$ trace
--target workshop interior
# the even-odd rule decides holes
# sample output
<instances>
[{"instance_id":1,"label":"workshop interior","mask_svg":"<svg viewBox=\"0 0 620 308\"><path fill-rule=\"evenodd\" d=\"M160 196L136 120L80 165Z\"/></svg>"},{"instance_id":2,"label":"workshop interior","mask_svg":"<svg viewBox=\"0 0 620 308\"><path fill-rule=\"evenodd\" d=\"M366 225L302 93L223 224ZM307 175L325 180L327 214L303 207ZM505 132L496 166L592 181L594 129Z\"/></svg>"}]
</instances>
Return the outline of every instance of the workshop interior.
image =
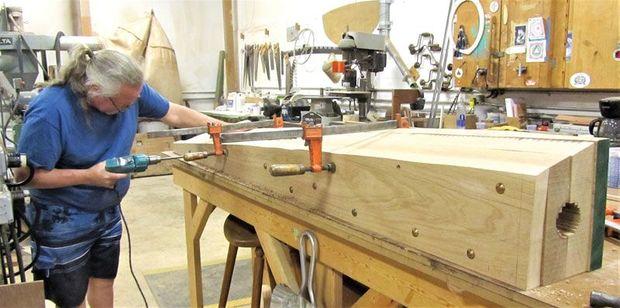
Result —
<instances>
[{"instance_id":1,"label":"workshop interior","mask_svg":"<svg viewBox=\"0 0 620 308\"><path fill-rule=\"evenodd\" d=\"M106 1L102 0L4 1L0 9L0 172L4 179L0 192L0 307L55 307L53 302L45 299L44 282L33 278L32 269L39 255L30 246L37 241L37 228L27 214L33 203L30 184L36 172L27 155L17 150L28 108L60 75L75 47L86 46L95 52L112 48L140 62L147 83L169 101L224 122L182 128L169 126L159 120L139 117L130 155L105 159L105 172L131 176L131 188L121 203L124 224L118 273L114 287L114 307L429 307L442 306L620 307L620 0L382 0L360 1L211 0L189 1L159 0ZM23 178L17 170L30 170Z\"/></svg>"}]
</instances>

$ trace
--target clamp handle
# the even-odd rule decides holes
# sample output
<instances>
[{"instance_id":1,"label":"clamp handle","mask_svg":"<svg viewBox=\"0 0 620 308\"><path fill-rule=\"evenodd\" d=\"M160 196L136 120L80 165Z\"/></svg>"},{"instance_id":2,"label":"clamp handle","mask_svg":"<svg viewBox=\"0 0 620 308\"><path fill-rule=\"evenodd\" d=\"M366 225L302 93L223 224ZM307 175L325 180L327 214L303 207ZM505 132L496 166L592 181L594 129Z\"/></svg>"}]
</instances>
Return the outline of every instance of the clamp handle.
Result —
<instances>
[{"instance_id":1,"label":"clamp handle","mask_svg":"<svg viewBox=\"0 0 620 308\"><path fill-rule=\"evenodd\" d=\"M216 155L215 152L194 152L192 153L188 153L183 155L182 159L185 161L193 161L206 158L210 156L214 156Z\"/></svg>"},{"instance_id":2,"label":"clamp handle","mask_svg":"<svg viewBox=\"0 0 620 308\"><path fill-rule=\"evenodd\" d=\"M269 167L269 172L273 177L282 176L301 175L309 171L304 165L300 164L274 164Z\"/></svg>"},{"instance_id":3,"label":"clamp handle","mask_svg":"<svg viewBox=\"0 0 620 308\"><path fill-rule=\"evenodd\" d=\"M301 164L274 164L269 167L269 172L272 176L276 177L283 176L302 175L308 172L313 172L313 169L311 167L307 167ZM336 170L336 165L333 163L329 163L326 165L322 166L321 171L328 171L334 173Z\"/></svg>"}]
</instances>

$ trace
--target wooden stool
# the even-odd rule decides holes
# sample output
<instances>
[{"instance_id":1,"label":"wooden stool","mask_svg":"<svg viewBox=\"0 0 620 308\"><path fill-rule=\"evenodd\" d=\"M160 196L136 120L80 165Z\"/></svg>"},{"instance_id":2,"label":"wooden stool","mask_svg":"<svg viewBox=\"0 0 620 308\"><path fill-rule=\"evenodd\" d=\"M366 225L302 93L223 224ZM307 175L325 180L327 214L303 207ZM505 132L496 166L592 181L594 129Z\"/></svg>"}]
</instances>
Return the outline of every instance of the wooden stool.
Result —
<instances>
[{"instance_id":1,"label":"wooden stool","mask_svg":"<svg viewBox=\"0 0 620 308\"><path fill-rule=\"evenodd\" d=\"M238 248L243 247L253 248L253 276L252 291L251 308L258 308L260 305L261 291L262 286L264 263L264 257L262 249L254 227L241 220L233 215L229 215L224 224L224 235L229 242L229 246L222 286L219 303L219 307L225 307L227 302L233 272Z\"/></svg>"}]
</instances>

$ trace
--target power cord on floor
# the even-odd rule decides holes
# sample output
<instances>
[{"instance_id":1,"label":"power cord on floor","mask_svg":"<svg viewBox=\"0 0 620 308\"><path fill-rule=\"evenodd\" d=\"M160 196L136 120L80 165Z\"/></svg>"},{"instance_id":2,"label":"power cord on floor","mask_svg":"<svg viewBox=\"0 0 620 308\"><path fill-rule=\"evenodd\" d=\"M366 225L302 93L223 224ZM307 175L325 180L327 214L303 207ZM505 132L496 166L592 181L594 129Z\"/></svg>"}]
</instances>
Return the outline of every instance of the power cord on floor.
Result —
<instances>
[{"instance_id":1,"label":"power cord on floor","mask_svg":"<svg viewBox=\"0 0 620 308\"><path fill-rule=\"evenodd\" d=\"M125 227L126 232L127 230L128 248L129 266L131 274L141 295L144 302L146 308L149 308L148 303L141 287L139 283L133 270L132 260L131 247L131 241L130 234L126 220L122 211L121 207L119 205L119 210L121 214L122 220Z\"/></svg>"}]
</instances>

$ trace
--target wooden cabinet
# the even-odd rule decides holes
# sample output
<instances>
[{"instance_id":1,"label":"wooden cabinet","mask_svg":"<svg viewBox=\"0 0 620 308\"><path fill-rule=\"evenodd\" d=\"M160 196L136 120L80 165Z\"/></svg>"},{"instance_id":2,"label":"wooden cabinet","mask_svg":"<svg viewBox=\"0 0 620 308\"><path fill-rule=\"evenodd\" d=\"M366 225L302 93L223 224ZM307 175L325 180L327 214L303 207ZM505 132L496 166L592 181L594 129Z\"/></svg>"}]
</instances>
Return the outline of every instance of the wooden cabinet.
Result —
<instances>
[{"instance_id":1,"label":"wooden cabinet","mask_svg":"<svg viewBox=\"0 0 620 308\"><path fill-rule=\"evenodd\" d=\"M454 53L453 68L457 87L482 87L497 88L498 84L499 62L497 56L500 40L500 15L499 4L502 1L483 0L479 1L484 11L484 27L482 37L473 52L469 54L464 54ZM476 38L480 25L479 14L474 2L466 1L459 5L453 20L454 21L453 32L454 42L459 43L459 32L464 31L461 35L462 42L464 34L465 48L469 47L476 43ZM495 13L490 12L489 8L492 2L498 3L498 8ZM486 70L487 74L480 74L480 70Z\"/></svg>"},{"instance_id":2,"label":"wooden cabinet","mask_svg":"<svg viewBox=\"0 0 620 308\"><path fill-rule=\"evenodd\" d=\"M465 29L467 41L473 43L477 32L478 14L475 3L479 2L484 12L485 27L483 36L478 45L471 54L455 57L453 61L456 85L460 87L485 88L528 89L545 89L616 90L620 88L620 42L620 0L517 0L483 1L464 1L457 9L454 20L454 41L459 42L459 29Z\"/></svg>"},{"instance_id":3,"label":"wooden cabinet","mask_svg":"<svg viewBox=\"0 0 620 308\"><path fill-rule=\"evenodd\" d=\"M560 33L565 33L566 21L566 1L550 0L511 0L505 4L502 12L505 22L502 26L501 33L501 47L502 53L500 71L500 87L507 88L525 88L538 89L563 87L564 51L565 38ZM542 17L544 38L528 42L528 23L530 18ZM531 55L529 60L527 52L529 48L540 48L546 55L544 62L534 62Z\"/></svg>"},{"instance_id":4,"label":"wooden cabinet","mask_svg":"<svg viewBox=\"0 0 620 308\"><path fill-rule=\"evenodd\" d=\"M590 84L585 89L620 89L620 41L620 0L573 0L570 5L568 21L567 34L571 39L573 44L571 56L566 59L566 73L564 79L566 88L576 88L571 83L571 78L575 78L576 74L585 73L590 77Z\"/></svg>"}]
</instances>

